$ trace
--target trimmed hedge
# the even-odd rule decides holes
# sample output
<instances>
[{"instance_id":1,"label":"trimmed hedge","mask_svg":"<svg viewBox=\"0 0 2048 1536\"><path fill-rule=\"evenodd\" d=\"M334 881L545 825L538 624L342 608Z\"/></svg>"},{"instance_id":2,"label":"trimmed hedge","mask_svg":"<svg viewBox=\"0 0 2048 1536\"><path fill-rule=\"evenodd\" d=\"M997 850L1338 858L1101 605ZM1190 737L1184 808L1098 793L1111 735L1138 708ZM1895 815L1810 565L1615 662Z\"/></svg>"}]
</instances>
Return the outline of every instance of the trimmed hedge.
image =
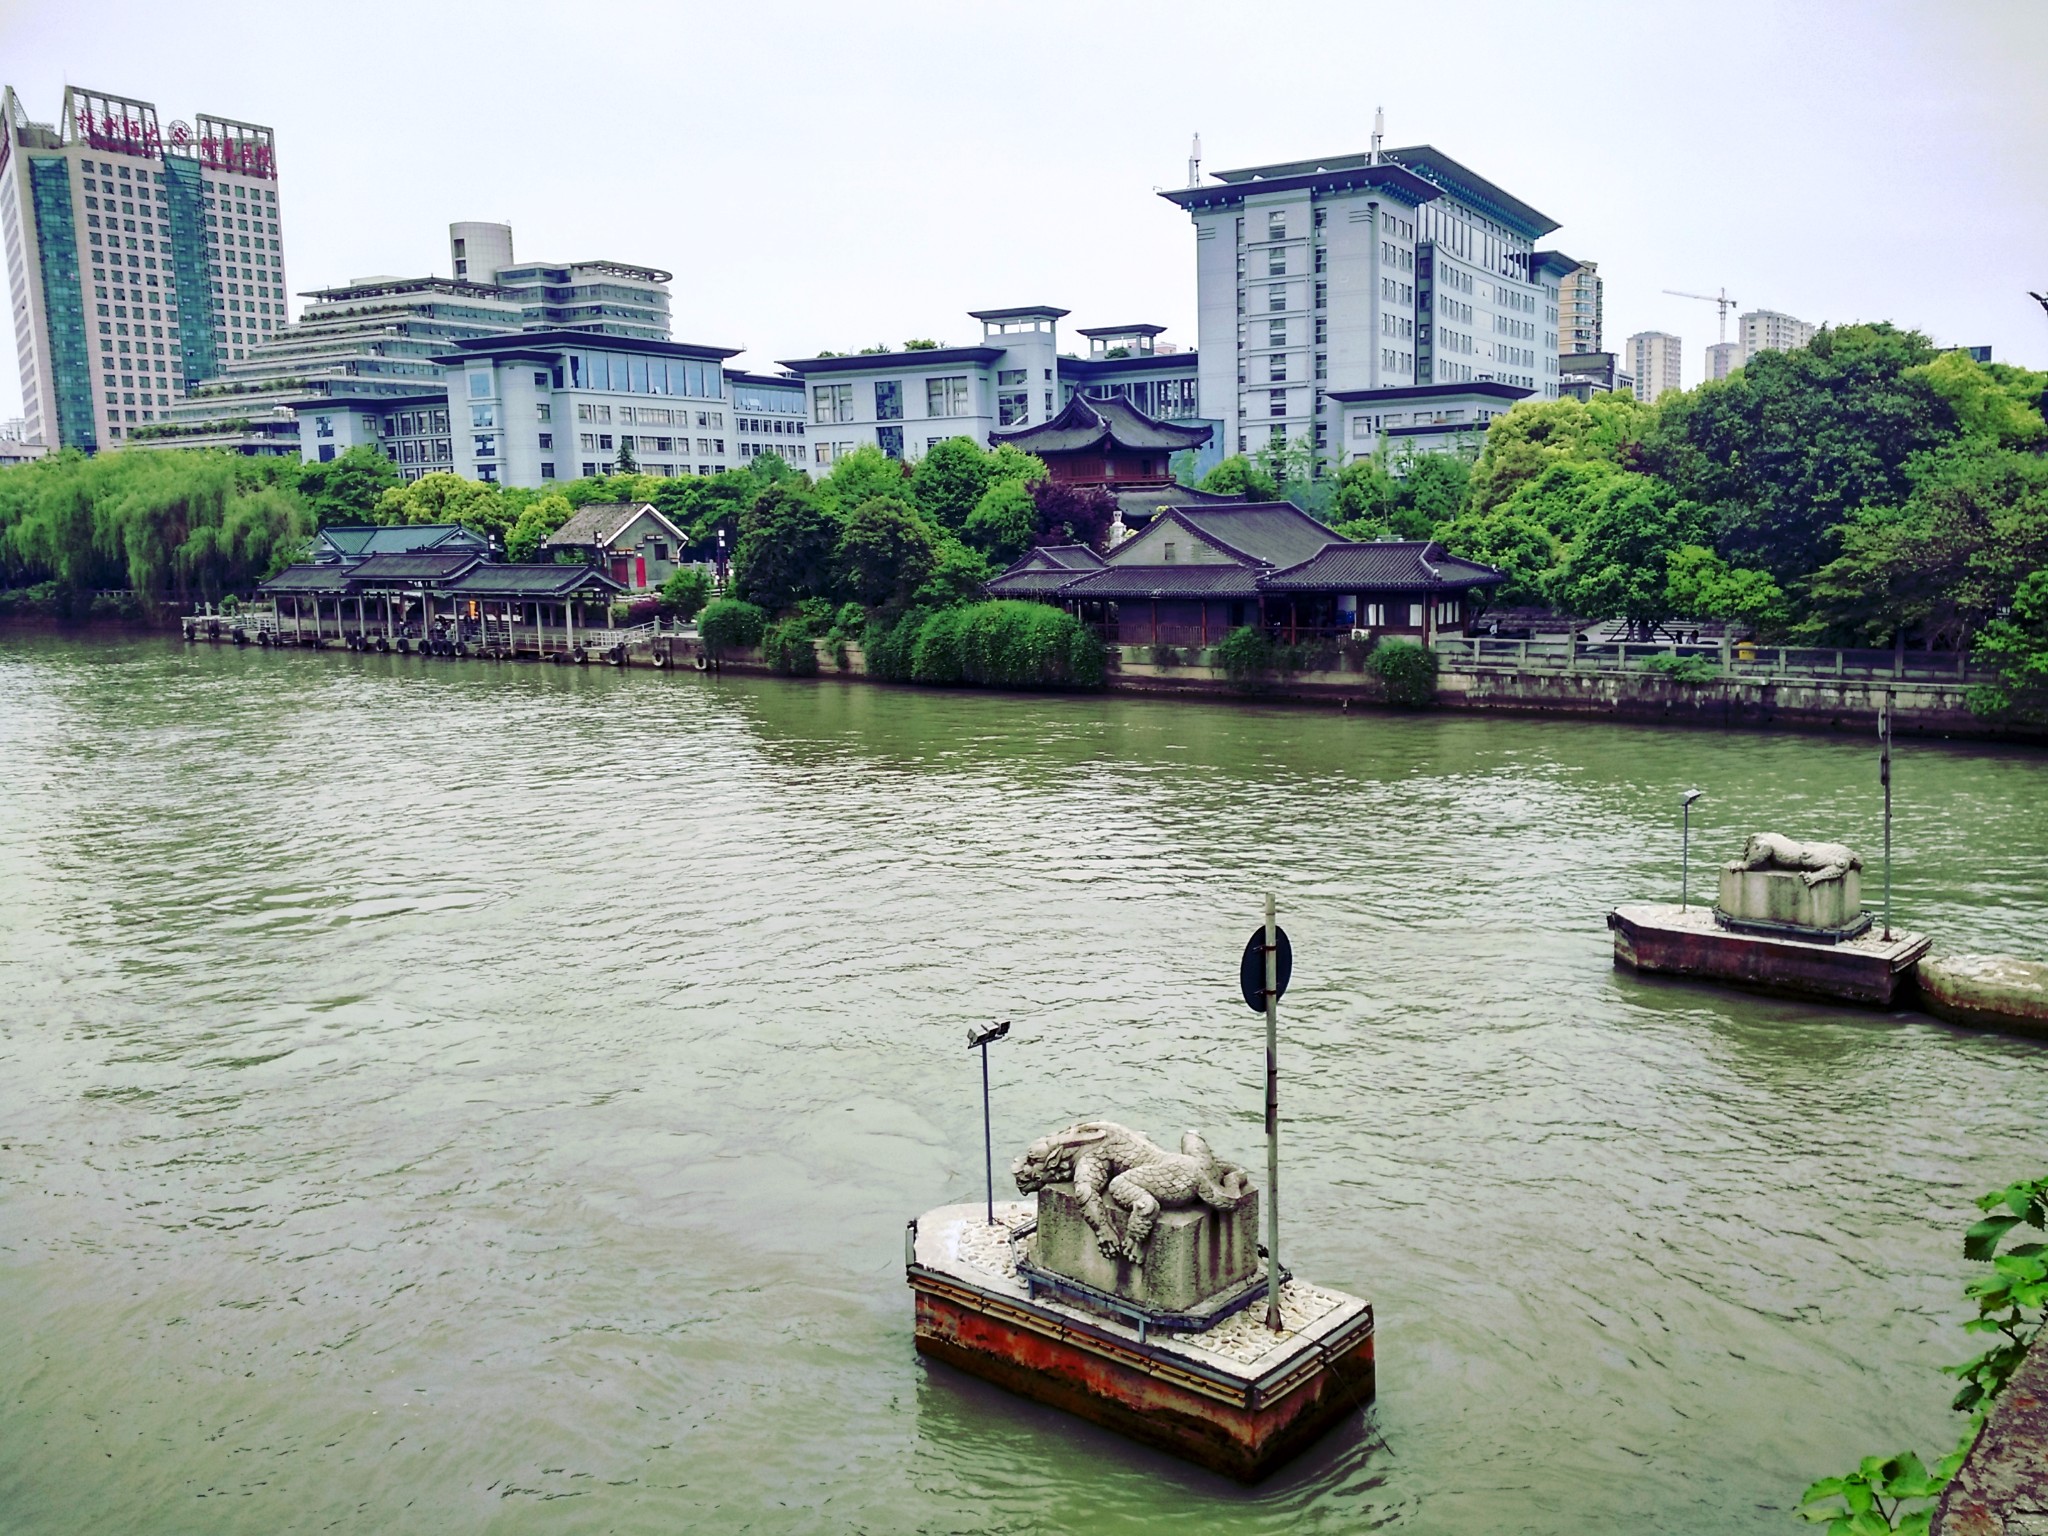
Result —
<instances>
[{"instance_id":1,"label":"trimmed hedge","mask_svg":"<svg viewBox=\"0 0 2048 1536\"><path fill-rule=\"evenodd\" d=\"M870 624L864 642L868 673L879 680L912 682L932 686L976 686L1025 689L1040 688L1093 689L1102 686L1106 652L1096 635L1067 612L1042 604L1009 599L936 610L913 610L892 625Z\"/></svg>"}]
</instances>

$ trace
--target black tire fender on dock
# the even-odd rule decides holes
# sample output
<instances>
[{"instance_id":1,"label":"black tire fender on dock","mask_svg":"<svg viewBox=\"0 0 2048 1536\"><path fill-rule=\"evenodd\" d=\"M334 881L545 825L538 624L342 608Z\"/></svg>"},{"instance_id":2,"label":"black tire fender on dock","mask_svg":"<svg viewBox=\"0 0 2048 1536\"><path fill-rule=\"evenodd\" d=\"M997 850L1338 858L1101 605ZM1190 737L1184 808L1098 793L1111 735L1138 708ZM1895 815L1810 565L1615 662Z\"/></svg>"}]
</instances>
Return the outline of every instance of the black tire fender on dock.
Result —
<instances>
[{"instance_id":1,"label":"black tire fender on dock","mask_svg":"<svg viewBox=\"0 0 2048 1536\"><path fill-rule=\"evenodd\" d=\"M587 665L589 661L589 654L587 649L579 646L574 652L574 663L579 666Z\"/></svg>"},{"instance_id":2,"label":"black tire fender on dock","mask_svg":"<svg viewBox=\"0 0 2048 1536\"><path fill-rule=\"evenodd\" d=\"M707 671L709 666L708 658L704 654L700 653L693 657L693 668L700 672Z\"/></svg>"},{"instance_id":3,"label":"black tire fender on dock","mask_svg":"<svg viewBox=\"0 0 2048 1536\"><path fill-rule=\"evenodd\" d=\"M458 640L454 646L454 655L459 658L466 659L469 654L468 642Z\"/></svg>"},{"instance_id":4,"label":"black tire fender on dock","mask_svg":"<svg viewBox=\"0 0 2048 1536\"><path fill-rule=\"evenodd\" d=\"M666 651L656 650L651 655L651 665L658 670L667 668L670 664L670 659Z\"/></svg>"}]
</instances>

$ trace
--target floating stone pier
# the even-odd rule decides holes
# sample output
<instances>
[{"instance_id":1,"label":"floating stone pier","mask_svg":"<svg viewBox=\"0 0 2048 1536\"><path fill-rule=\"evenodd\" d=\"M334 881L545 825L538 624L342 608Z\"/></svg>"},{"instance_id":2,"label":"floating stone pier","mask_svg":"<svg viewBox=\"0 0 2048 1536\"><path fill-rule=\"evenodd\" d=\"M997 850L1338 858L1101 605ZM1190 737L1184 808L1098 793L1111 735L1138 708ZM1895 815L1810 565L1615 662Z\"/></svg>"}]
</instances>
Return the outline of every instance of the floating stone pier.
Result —
<instances>
[{"instance_id":1,"label":"floating stone pier","mask_svg":"<svg viewBox=\"0 0 2048 1536\"><path fill-rule=\"evenodd\" d=\"M907 1278L915 1297L915 1345L920 1353L1242 1481L1256 1482L1345 1417L1362 1411L1374 1396L1374 1321L1371 1306L1360 1298L1289 1279L1281 1290L1282 1331L1266 1327L1263 1281L1227 1284L1240 1303L1199 1332L1170 1330L1138 1309L1095 1303L1077 1290L1049 1290L1031 1275L1046 1206L1073 1197L1047 1189L1037 1208L1025 1202L998 1203L992 1227L983 1204L940 1206L908 1224ZM1219 1280L1255 1257L1256 1197L1242 1231L1243 1208L1217 1223L1207 1211L1166 1211L1140 1269L1162 1298L1203 1300L1198 1267ZM1055 1223L1044 1234L1075 1252L1093 1236L1081 1222Z\"/></svg>"},{"instance_id":2,"label":"floating stone pier","mask_svg":"<svg viewBox=\"0 0 2048 1536\"><path fill-rule=\"evenodd\" d=\"M1717 923L1712 909L1695 906L1683 911L1677 904L1622 903L1606 917L1614 938L1614 963L1637 971L1732 984L1761 990L1883 1007L1909 999L1913 969L1931 943L1927 936L1896 931L1889 942L1869 928L1846 940L1808 939L1731 930Z\"/></svg>"}]
</instances>

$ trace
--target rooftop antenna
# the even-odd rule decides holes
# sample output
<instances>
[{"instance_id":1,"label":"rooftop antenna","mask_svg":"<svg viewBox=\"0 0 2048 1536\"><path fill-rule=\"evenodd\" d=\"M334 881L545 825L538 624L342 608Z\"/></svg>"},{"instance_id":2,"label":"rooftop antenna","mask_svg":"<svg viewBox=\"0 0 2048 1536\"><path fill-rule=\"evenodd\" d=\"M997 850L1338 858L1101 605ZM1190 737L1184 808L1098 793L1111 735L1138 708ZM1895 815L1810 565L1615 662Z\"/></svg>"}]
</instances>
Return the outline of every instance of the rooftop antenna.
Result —
<instances>
[{"instance_id":1,"label":"rooftop antenna","mask_svg":"<svg viewBox=\"0 0 2048 1536\"><path fill-rule=\"evenodd\" d=\"M1191 189L1199 185L1202 152L1200 135L1197 131L1193 136L1191 150L1188 162L1188 177L1187 186Z\"/></svg>"},{"instance_id":2,"label":"rooftop antenna","mask_svg":"<svg viewBox=\"0 0 2048 1536\"><path fill-rule=\"evenodd\" d=\"M1381 148L1384 135L1384 107L1376 107L1373 133L1371 143L1370 163L1376 166L1381 163Z\"/></svg>"}]
</instances>

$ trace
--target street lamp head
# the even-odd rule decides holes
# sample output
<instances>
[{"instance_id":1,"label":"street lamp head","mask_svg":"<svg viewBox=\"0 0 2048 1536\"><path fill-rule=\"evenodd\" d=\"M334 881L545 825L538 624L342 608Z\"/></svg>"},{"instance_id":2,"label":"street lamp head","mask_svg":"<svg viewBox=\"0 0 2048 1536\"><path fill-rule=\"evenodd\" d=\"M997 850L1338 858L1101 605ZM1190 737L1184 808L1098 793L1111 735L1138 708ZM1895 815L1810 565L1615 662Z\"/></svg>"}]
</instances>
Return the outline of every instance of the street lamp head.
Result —
<instances>
[{"instance_id":1,"label":"street lamp head","mask_svg":"<svg viewBox=\"0 0 2048 1536\"><path fill-rule=\"evenodd\" d=\"M1687 808L1698 799L1702 797L1704 792L1698 789L1693 789L1685 792L1682 801L1682 805Z\"/></svg>"},{"instance_id":2,"label":"street lamp head","mask_svg":"<svg viewBox=\"0 0 2048 1536\"><path fill-rule=\"evenodd\" d=\"M1010 1021L1004 1020L980 1029L970 1026L967 1033L968 1048L971 1050L1000 1040L1006 1036L1010 1027Z\"/></svg>"}]
</instances>

